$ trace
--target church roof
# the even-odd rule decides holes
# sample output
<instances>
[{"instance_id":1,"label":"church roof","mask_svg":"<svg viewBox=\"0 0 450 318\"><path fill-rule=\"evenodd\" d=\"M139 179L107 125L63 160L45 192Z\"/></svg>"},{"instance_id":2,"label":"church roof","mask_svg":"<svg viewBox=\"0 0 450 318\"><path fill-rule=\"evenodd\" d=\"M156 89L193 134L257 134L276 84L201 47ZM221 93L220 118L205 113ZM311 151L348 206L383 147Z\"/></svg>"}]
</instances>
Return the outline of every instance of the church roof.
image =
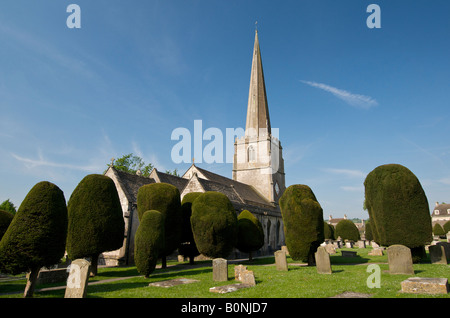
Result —
<instances>
[{"instance_id":1,"label":"church roof","mask_svg":"<svg viewBox=\"0 0 450 318\"><path fill-rule=\"evenodd\" d=\"M262 212L280 213L278 206L270 202L261 195L253 186L219 175L207 170L197 167L199 166L192 165L190 169L194 169L198 172L197 177L199 183L205 191L217 191L227 195L235 208L239 210L247 209L253 212Z\"/></svg>"},{"instance_id":2,"label":"church roof","mask_svg":"<svg viewBox=\"0 0 450 318\"><path fill-rule=\"evenodd\" d=\"M127 198L130 203L137 203L137 193L139 188L144 185L154 183L156 181L152 178L145 177L134 174L131 174L111 167L107 170L111 170L116 176L116 180L120 185L121 188L124 192Z\"/></svg>"},{"instance_id":3,"label":"church roof","mask_svg":"<svg viewBox=\"0 0 450 318\"><path fill-rule=\"evenodd\" d=\"M279 210L277 206L268 201L258 193L258 191L251 186L214 173L210 171L192 165L198 171L201 176L197 175L197 179L204 191L215 191L223 193L229 198L233 205L238 210L248 209L252 212L269 213L274 213L278 214ZM111 167L107 170L112 172L115 176L116 181L124 192L129 203L136 204L137 200L137 194L140 187L147 184L163 182L171 184L177 187L181 194L191 180L173 175L153 170L149 177L132 174Z\"/></svg>"},{"instance_id":4,"label":"church roof","mask_svg":"<svg viewBox=\"0 0 450 318\"><path fill-rule=\"evenodd\" d=\"M247 112L247 116L245 134L247 136L259 136L260 130L266 130L265 134L271 134L271 129L269 113L267 99L264 76L262 61L257 30L255 33L255 38L252 63Z\"/></svg>"},{"instance_id":5,"label":"church roof","mask_svg":"<svg viewBox=\"0 0 450 318\"><path fill-rule=\"evenodd\" d=\"M158 180L157 181L157 182L168 183L173 185L177 187L180 192L182 191L188 182L188 180L177 176L175 175L164 173L159 171L155 168L152 172L150 176L151 177Z\"/></svg>"}]
</instances>

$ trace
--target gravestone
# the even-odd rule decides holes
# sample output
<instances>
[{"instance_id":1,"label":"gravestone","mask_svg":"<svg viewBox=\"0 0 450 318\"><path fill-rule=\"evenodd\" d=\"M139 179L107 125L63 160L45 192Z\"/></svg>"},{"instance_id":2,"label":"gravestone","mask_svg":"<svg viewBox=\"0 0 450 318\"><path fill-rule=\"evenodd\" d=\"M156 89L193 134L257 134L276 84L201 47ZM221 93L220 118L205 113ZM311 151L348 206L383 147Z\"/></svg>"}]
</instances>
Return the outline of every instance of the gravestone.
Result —
<instances>
[{"instance_id":1,"label":"gravestone","mask_svg":"<svg viewBox=\"0 0 450 318\"><path fill-rule=\"evenodd\" d=\"M329 243L331 244L327 244L325 247L325 248L328 253L328 254L332 255L330 254L336 254L336 249L334 245L335 244Z\"/></svg>"},{"instance_id":2,"label":"gravestone","mask_svg":"<svg viewBox=\"0 0 450 318\"><path fill-rule=\"evenodd\" d=\"M241 280L242 284L250 286L255 286L256 284L254 273L253 271L245 270L245 271L241 273Z\"/></svg>"},{"instance_id":3,"label":"gravestone","mask_svg":"<svg viewBox=\"0 0 450 318\"><path fill-rule=\"evenodd\" d=\"M241 274L248 269L247 268L247 267L243 265L238 265L234 267L235 276L235 280L240 281L241 281Z\"/></svg>"},{"instance_id":4,"label":"gravestone","mask_svg":"<svg viewBox=\"0 0 450 318\"><path fill-rule=\"evenodd\" d=\"M357 252L355 251L350 251L342 250L341 252L341 256L344 257L355 257L357 256Z\"/></svg>"},{"instance_id":5,"label":"gravestone","mask_svg":"<svg viewBox=\"0 0 450 318\"><path fill-rule=\"evenodd\" d=\"M373 242L372 240L371 245L373 248L377 248L380 247L374 240Z\"/></svg>"},{"instance_id":6,"label":"gravestone","mask_svg":"<svg viewBox=\"0 0 450 318\"><path fill-rule=\"evenodd\" d=\"M88 282L90 271L90 263L84 259L76 259L71 263L70 268L68 266L68 270L70 270L69 275L67 279L67 284L65 294L65 298L84 298L86 295Z\"/></svg>"},{"instance_id":7,"label":"gravestone","mask_svg":"<svg viewBox=\"0 0 450 318\"><path fill-rule=\"evenodd\" d=\"M389 267L389 274L409 274L414 275L413 263L412 261L411 250L407 247L403 245L392 245L387 248L388 261Z\"/></svg>"},{"instance_id":8,"label":"gravestone","mask_svg":"<svg viewBox=\"0 0 450 318\"><path fill-rule=\"evenodd\" d=\"M425 294L447 294L449 289L448 282L447 278L435 278L411 277L406 280L401 282L401 287L402 287L401 291L406 293Z\"/></svg>"},{"instance_id":9,"label":"gravestone","mask_svg":"<svg viewBox=\"0 0 450 318\"><path fill-rule=\"evenodd\" d=\"M320 274L330 274L332 273L330 261L330 257L328 253L325 248L320 246L317 250L315 254L315 259L317 271Z\"/></svg>"},{"instance_id":10,"label":"gravestone","mask_svg":"<svg viewBox=\"0 0 450 318\"><path fill-rule=\"evenodd\" d=\"M280 271L288 271L288 267L287 263L286 254L284 251L281 250L274 252L275 256L276 269Z\"/></svg>"},{"instance_id":11,"label":"gravestone","mask_svg":"<svg viewBox=\"0 0 450 318\"><path fill-rule=\"evenodd\" d=\"M364 240L360 240L356 242L358 243L357 244L358 248L366 248L366 241Z\"/></svg>"},{"instance_id":12,"label":"gravestone","mask_svg":"<svg viewBox=\"0 0 450 318\"><path fill-rule=\"evenodd\" d=\"M282 245L281 250L285 252L287 256L289 256L289 252L287 248L287 246L283 246Z\"/></svg>"},{"instance_id":13,"label":"gravestone","mask_svg":"<svg viewBox=\"0 0 450 318\"><path fill-rule=\"evenodd\" d=\"M383 256L383 250L385 249L380 247L378 248L371 249L373 250L369 252L368 255L375 256Z\"/></svg>"},{"instance_id":14,"label":"gravestone","mask_svg":"<svg viewBox=\"0 0 450 318\"><path fill-rule=\"evenodd\" d=\"M446 242L439 242L435 244L438 246L442 246L444 249L447 261L450 261L450 243Z\"/></svg>"},{"instance_id":15,"label":"gravestone","mask_svg":"<svg viewBox=\"0 0 450 318\"><path fill-rule=\"evenodd\" d=\"M447 264L447 259L445 251L444 246L440 245L432 245L434 246L429 246L429 251L430 259L431 263L436 264Z\"/></svg>"},{"instance_id":16,"label":"gravestone","mask_svg":"<svg viewBox=\"0 0 450 318\"><path fill-rule=\"evenodd\" d=\"M353 248L354 244L354 242L352 241L346 241L345 243L345 247L348 248Z\"/></svg>"},{"instance_id":17,"label":"gravestone","mask_svg":"<svg viewBox=\"0 0 450 318\"><path fill-rule=\"evenodd\" d=\"M213 259L213 280L216 281L227 281L228 279L228 267L227 260L222 258L215 258L217 259Z\"/></svg>"}]
</instances>

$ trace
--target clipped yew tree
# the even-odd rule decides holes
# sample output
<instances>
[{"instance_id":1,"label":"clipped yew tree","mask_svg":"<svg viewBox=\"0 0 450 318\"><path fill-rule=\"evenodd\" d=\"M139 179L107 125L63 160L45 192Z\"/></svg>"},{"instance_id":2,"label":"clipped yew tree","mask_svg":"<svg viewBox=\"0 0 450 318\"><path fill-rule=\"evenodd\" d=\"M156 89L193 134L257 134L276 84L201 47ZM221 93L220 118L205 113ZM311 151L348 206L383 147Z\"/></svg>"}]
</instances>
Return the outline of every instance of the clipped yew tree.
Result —
<instances>
[{"instance_id":1,"label":"clipped yew tree","mask_svg":"<svg viewBox=\"0 0 450 318\"><path fill-rule=\"evenodd\" d=\"M196 256L200 255L200 254L195 243L190 220L192 213L192 203L198 196L202 194L201 192L191 192L184 196L181 202L182 225L181 236L181 244L178 250L179 254L185 257L188 257L190 264L194 264L194 260Z\"/></svg>"},{"instance_id":2,"label":"clipped yew tree","mask_svg":"<svg viewBox=\"0 0 450 318\"><path fill-rule=\"evenodd\" d=\"M162 259L162 267L166 268L166 257L178 248L181 242L181 229L182 225L181 208L180 193L177 187L167 183L151 183L143 186L139 188L137 196L137 206L139 219L141 220L144 213L149 210L157 210L163 214L165 222L165 240L164 249L160 251L160 256Z\"/></svg>"},{"instance_id":3,"label":"clipped yew tree","mask_svg":"<svg viewBox=\"0 0 450 318\"><path fill-rule=\"evenodd\" d=\"M212 191L208 191L198 196L192 203L192 209L191 224L195 242L200 253L211 258L226 258L232 251L236 244L238 230L236 213L230 201L227 196L221 193Z\"/></svg>"},{"instance_id":4,"label":"clipped yew tree","mask_svg":"<svg viewBox=\"0 0 450 318\"><path fill-rule=\"evenodd\" d=\"M361 238L360 237L359 231L355 224L355 223L350 220L345 219L340 221L339 221L336 226L336 237L341 237L341 239L346 240L357 241Z\"/></svg>"},{"instance_id":5,"label":"clipped yew tree","mask_svg":"<svg viewBox=\"0 0 450 318\"><path fill-rule=\"evenodd\" d=\"M335 239L335 231L334 226L326 222L324 222L324 239L328 239L333 240Z\"/></svg>"},{"instance_id":6,"label":"clipped yew tree","mask_svg":"<svg viewBox=\"0 0 450 318\"><path fill-rule=\"evenodd\" d=\"M124 234L125 227L118 192L112 179L106 176L98 174L90 174L83 178L74 190L68 202L68 221L67 252L70 259L87 258L91 258L91 276L95 276L97 272L98 258L101 253L118 249L123 246Z\"/></svg>"},{"instance_id":7,"label":"clipped yew tree","mask_svg":"<svg viewBox=\"0 0 450 318\"><path fill-rule=\"evenodd\" d=\"M368 241L372 241L373 239L373 237L371 223L370 218L365 224L365 239Z\"/></svg>"},{"instance_id":8,"label":"clipped yew tree","mask_svg":"<svg viewBox=\"0 0 450 318\"><path fill-rule=\"evenodd\" d=\"M65 250L68 220L66 203L63 192L59 187L52 183L43 181L36 184L27 194L2 239L0 243L0 272L14 275L26 272L29 272L28 280L25 288L24 297L32 297L34 290L36 280L41 267L49 267L58 263L64 255Z\"/></svg>"},{"instance_id":9,"label":"clipped yew tree","mask_svg":"<svg viewBox=\"0 0 450 318\"><path fill-rule=\"evenodd\" d=\"M0 241L13 219L14 215L11 212L3 210L0 210Z\"/></svg>"},{"instance_id":10,"label":"clipped yew tree","mask_svg":"<svg viewBox=\"0 0 450 318\"><path fill-rule=\"evenodd\" d=\"M450 221L448 221L443 225L443 229L445 233L446 233L450 232Z\"/></svg>"},{"instance_id":11,"label":"clipped yew tree","mask_svg":"<svg viewBox=\"0 0 450 318\"><path fill-rule=\"evenodd\" d=\"M160 251L164 249L164 233L165 229L164 220L164 215L160 212L155 210L151 210L144 213L135 234L134 259L137 270L147 278L155 269Z\"/></svg>"},{"instance_id":12,"label":"clipped yew tree","mask_svg":"<svg viewBox=\"0 0 450 318\"><path fill-rule=\"evenodd\" d=\"M443 227L438 223L436 223L433 227L433 234L437 236L442 236L446 234L444 231Z\"/></svg>"},{"instance_id":13,"label":"clipped yew tree","mask_svg":"<svg viewBox=\"0 0 450 318\"><path fill-rule=\"evenodd\" d=\"M417 177L407 168L398 164L387 164L378 167L368 174L364 182L365 190L365 200L370 219L372 234L375 242L380 245L387 246L397 244L401 244L410 248L414 259L414 254L423 252L424 246L432 241L432 228L428 202L424 191Z\"/></svg>"},{"instance_id":14,"label":"clipped yew tree","mask_svg":"<svg viewBox=\"0 0 450 318\"><path fill-rule=\"evenodd\" d=\"M281 197L279 203L284 225L285 241L290 255L293 260L298 260L306 262L310 265L314 265L314 254L319 246L324 240L324 230L323 211L314 194L308 185L291 185L285 191Z\"/></svg>"},{"instance_id":15,"label":"clipped yew tree","mask_svg":"<svg viewBox=\"0 0 450 318\"><path fill-rule=\"evenodd\" d=\"M241 251L249 254L249 260L252 261L252 253L260 249L264 244L264 232L262 226L260 222L251 212L247 210L243 210L237 218L238 232L238 236L237 241L236 248Z\"/></svg>"}]
</instances>

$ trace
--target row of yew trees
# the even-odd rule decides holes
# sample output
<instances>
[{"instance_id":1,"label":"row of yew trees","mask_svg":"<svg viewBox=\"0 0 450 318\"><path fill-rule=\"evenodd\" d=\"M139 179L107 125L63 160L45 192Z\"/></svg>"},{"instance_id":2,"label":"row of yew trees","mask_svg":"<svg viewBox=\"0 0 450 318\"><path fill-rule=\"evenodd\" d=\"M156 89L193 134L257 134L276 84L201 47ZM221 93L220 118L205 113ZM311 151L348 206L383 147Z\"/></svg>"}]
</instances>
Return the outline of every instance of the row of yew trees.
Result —
<instances>
[{"instance_id":1,"label":"row of yew trees","mask_svg":"<svg viewBox=\"0 0 450 318\"><path fill-rule=\"evenodd\" d=\"M91 276L96 276L98 259L101 253L122 248L125 228L122 210L117 190L113 181L105 175L92 174L83 178L73 192L67 204L62 190L54 184L46 181L39 182L28 193L14 216L4 211L0 215L0 228L5 228L0 234L0 272L15 275L25 272L29 273L24 297L32 297L38 273L42 267L50 267L60 262L66 252L69 259L87 258L91 259ZM141 187L138 192L137 201L138 214L140 222L135 237L135 263L138 271L147 278L154 270L158 259L162 259L162 266L166 267L166 257L178 248L181 255L193 258L201 253L211 258L228 256L234 247L248 253L258 250L264 243L264 237L261 225L255 216L248 211L241 212L238 218L229 198L219 192L191 193L185 196L181 203L179 190L175 186L164 183L154 183Z\"/></svg>"},{"instance_id":2,"label":"row of yew trees","mask_svg":"<svg viewBox=\"0 0 450 318\"><path fill-rule=\"evenodd\" d=\"M24 297L32 296L35 281L41 267L49 267L58 263L66 251L69 259L90 258L93 275L96 274L98 256L104 252L122 248L124 236L124 222L119 197L113 181L104 175L93 174L85 177L74 190L67 204L62 191L54 184L44 181L37 184L30 190L0 241L0 272L14 274L30 272ZM178 248L180 254L192 259L200 254L213 258L228 257L234 247L247 254L260 249L264 243L264 234L261 224L251 212L245 210L238 215L227 196L218 192L192 193L186 194L181 202L179 190L175 186L164 183L153 183L142 187L138 190L137 203L139 226L136 232L134 260L138 271L147 278L154 270L158 259L162 259L162 266L165 267L165 258ZM432 240L431 221L427 199L418 179L408 168L395 164L378 166L365 178L365 202L369 213L371 234L374 241L383 246L401 244L410 247L414 256L419 258L424 255L424 246ZM292 259L304 261L313 264L315 251L324 240L327 229L323 220L323 211L312 190L307 185L293 185L286 189L279 201L284 224L285 242Z\"/></svg>"}]
</instances>

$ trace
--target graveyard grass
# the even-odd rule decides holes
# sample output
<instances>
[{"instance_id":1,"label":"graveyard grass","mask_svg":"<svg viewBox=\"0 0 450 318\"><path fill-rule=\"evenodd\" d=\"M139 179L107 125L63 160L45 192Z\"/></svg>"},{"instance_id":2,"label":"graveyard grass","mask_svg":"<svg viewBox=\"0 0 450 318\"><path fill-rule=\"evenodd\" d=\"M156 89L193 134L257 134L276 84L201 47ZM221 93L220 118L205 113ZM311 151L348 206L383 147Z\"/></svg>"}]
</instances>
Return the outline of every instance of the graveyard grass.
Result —
<instances>
[{"instance_id":1,"label":"graveyard grass","mask_svg":"<svg viewBox=\"0 0 450 318\"><path fill-rule=\"evenodd\" d=\"M370 247L364 249L352 248L359 256L343 258L340 251L330 257L332 269L332 274L318 274L315 266L309 266L295 262L288 256L289 271L277 271L274 261L274 257L256 258L251 262L244 260L238 263L228 263L228 281L222 282L213 282L212 267L212 261L198 261L195 266L191 266L187 263L168 262L168 268L164 269L157 268L147 279L137 272L136 267L99 267L97 276L89 279L89 283L104 281L105 282L89 285L87 291L87 298L324 298L336 296L345 292L352 292L370 294L372 298L450 298L450 293L435 295L413 294L401 293L401 282L412 275L392 275L388 273L387 255L379 256L369 256ZM212 287L238 283L234 278L234 266L240 264L246 265L248 269L254 272L256 280L256 286L239 290L228 294L218 294L208 291ZM415 277L438 277L450 279L450 265L432 264L427 260L422 263L414 264ZM4 281L0 280L0 298L21 298L26 283L25 279ZM54 286L64 286L64 284L47 284L36 287L34 298L64 298L64 288L55 290L40 290ZM367 272L368 264L377 263L381 269L381 281L380 288L368 288L366 281L373 272ZM198 282L168 288L147 286L151 283L176 278L198 279ZM115 281L106 281L114 278L125 278Z\"/></svg>"}]
</instances>

